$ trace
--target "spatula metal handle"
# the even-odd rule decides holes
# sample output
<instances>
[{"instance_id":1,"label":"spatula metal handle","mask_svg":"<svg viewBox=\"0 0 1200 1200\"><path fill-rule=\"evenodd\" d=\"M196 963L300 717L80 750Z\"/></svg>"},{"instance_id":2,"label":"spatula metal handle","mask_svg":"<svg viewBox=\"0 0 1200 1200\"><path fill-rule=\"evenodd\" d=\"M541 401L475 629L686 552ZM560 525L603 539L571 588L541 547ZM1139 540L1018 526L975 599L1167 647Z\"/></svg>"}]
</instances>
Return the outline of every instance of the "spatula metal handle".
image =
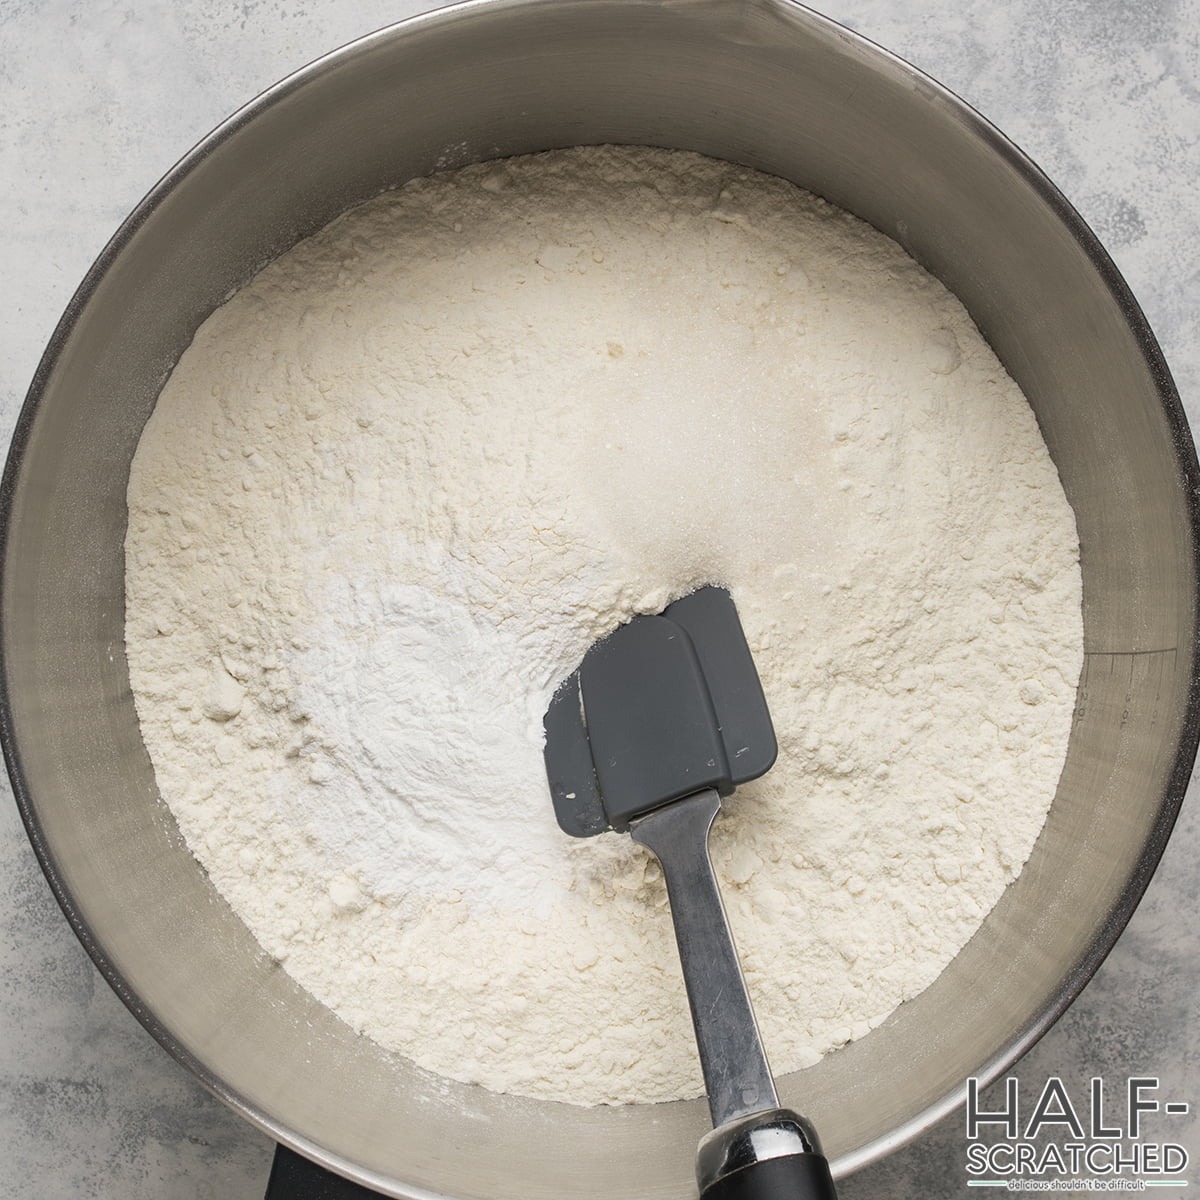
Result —
<instances>
[{"instance_id":1,"label":"spatula metal handle","mask_svg":"<svg viewBox=\"0 0 1200 1200\"><path fill-rule=\"evenodd\" d=\"M778 1107L778 1100L708 851L709 831L721 804L717 791L709 789L670 803L630 823L632 838L651 849L662 866L713 1124L719 1127L746 1115Z\"/></svg>"},{"instance_id":2,"label":"spatula metal handle","mask_svg":"<svg viewBox=\"0 0 1200 1200\"><path fill-rule=\"evenodd\" d=\"M815 1132L807 1119L780 1107L708 850L709 831L722 802L716 790L704 790L666 805L632 821L630 835L653 852L662 866L714 1129L701 1142L697 1157L697 1175L702 1200L837 1200L832 1177Z\"/></svg>"}]
</instances>

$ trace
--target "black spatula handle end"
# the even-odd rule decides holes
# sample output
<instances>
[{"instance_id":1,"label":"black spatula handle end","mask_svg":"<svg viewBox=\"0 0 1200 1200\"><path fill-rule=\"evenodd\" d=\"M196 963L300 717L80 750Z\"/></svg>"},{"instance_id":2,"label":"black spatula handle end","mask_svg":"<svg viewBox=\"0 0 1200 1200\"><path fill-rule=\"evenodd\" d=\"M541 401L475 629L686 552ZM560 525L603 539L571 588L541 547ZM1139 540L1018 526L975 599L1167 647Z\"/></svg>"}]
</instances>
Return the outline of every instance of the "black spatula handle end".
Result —
<instances>
[{"instance_id":1,"label":"black spatula handle end","mask_svg":"<svg viewBox=\"0 0 1200 1200\"><path fill-rule=\"evenodd\" d=\"M736 1119L715 1129L701 1141L697 1156L697 1174L701 1200L837 1200L830 1169L813 1126L807 1119L789 1109L773 1108Z\"/></svg>"},{"instance_id":2,"label":"black spatula handle end","mask_svg":"<svg viewBox=\"0 0 1200 1200\"><path fill-rule=\"evenodd\" d=\"M701 1200L836 1200L836 1194L828 1163L824 1156L816 1153L803 1153L784 1157L761 1160L723 1177L701 1193Z\"/></svg>"}]
</instances>

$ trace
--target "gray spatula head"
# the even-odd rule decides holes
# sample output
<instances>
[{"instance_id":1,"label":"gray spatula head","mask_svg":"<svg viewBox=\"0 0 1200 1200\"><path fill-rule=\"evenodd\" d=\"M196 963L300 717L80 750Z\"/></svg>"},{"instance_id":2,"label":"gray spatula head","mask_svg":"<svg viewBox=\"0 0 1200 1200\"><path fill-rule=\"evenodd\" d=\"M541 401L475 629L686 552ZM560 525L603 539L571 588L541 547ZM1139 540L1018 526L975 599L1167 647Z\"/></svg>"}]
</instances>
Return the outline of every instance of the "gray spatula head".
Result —
<instances>
[{"instance_id":1,"label":"gray spatula head","mask_svg":"<svg viewBox=\"0 0 1200 1200\"><path fill-rule=\"evenodd\" d=\"M631 819L704 788L714 788L722 795L768 771L778 754L773 728L757 674L732 598L724 589L709 586L671 604L658 616L639 616L590 648L579 669L557 691L545 716L545 762L558 824L570 836L587 837L608 829L627 830Z\"/></svg>"}]
</instances>

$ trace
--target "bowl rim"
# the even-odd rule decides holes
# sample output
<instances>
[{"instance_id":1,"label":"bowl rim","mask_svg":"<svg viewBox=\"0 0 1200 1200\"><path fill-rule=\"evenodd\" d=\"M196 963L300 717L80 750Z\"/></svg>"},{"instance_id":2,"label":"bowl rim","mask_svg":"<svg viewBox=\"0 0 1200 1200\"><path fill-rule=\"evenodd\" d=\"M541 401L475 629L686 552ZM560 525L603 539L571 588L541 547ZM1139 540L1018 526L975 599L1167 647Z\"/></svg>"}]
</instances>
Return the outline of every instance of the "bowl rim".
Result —
<instances>
[{"instance_id":1,"label":"bowl rim","mask_svg":"<svg viewBox=\"0 0 1200 1200\"><path fill-rule=\"evenodd\" d=\"M232 112L172 165L121 222L81 281L52 332L17 417L0 483L0 742L17 806L38 862L65 917L103 977L146 1031L210 1092L266 1134L323 1167L377 1191L406 1200L454 1200L447 1194L404 1185L360 1165L283 1126L196 1058L156 1016L111 961L62 876L39 817L15 730L7 655L10 530L27 448L46 388L80 318L106 274L146 222L177 186L224 142L280 102L355 57L391 41L468 22L478 14L558 7L561 0L459 0L367 32L295 69ZM722 5L763 8L784 21L841 39L882 71L921 87L925 97L1010 166L1058 218L1095 269L1125 319L1152 376L1171 435L1182 481L1195 576L1200 579L1200 463L1181 401L1163 353L1131 289L1089 225L1034 160L959 95L911 63L862 34L794 0L721 0ZM1079 995L1119 938L1150 883L1182 805L1200 741L1200 637L1196 637L1189 666L1189 685L1181 730L1164 795L1134 871L1104 923L1050 1001L1026 1028L995 1054L975 1077L982 1088L999 1077L1040 1039ZM836 1158L831 1164L836 1177L846 1177L921 1135L966 1102L967 1080L888 1133ZM636 10L654 0L571 0L574 6ZM681 0L680 7L703 9L711 0ZM1200 588L1191 624L1200 633Z\"/></svg>"}]
</instances>

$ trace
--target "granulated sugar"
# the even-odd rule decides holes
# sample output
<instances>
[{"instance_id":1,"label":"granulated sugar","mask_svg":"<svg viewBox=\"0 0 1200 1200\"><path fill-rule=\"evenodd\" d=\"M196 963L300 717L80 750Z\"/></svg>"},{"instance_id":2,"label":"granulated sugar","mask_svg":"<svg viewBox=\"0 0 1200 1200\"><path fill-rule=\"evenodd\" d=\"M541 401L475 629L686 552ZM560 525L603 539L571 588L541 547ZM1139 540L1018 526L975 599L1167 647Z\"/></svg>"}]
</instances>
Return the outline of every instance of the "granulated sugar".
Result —
<instances>
[{"instance_id":1,"label":"granulated sugar","mask_svg":"<svg viewBox=\"0 0 1200 1200\"><path fill-rule=\"evenodd\" d=\"M781 745L776 768L732 797L714 832L713 851L773 1068L784 1073L865 1032L938 976L1022 867L1047 812L1064 758L1082 644L1075 522L1027 404L955 300L895 245L858 221L783 182L685 153L593 147L475 166L416 182L354 210L268 268L204 324L167 385L140 444L129 486L127 646L139 717L160 787L196 857L266 949L306 988L370 1037L439 1073L501 1090L586 1103L672 1099L702 1088L660 874L648 853L618 834L574 842L557 830L541 763L541 719L552 692L598 636L709 581L730 587L758 665Z\"/></svg>"}]
</instances>

